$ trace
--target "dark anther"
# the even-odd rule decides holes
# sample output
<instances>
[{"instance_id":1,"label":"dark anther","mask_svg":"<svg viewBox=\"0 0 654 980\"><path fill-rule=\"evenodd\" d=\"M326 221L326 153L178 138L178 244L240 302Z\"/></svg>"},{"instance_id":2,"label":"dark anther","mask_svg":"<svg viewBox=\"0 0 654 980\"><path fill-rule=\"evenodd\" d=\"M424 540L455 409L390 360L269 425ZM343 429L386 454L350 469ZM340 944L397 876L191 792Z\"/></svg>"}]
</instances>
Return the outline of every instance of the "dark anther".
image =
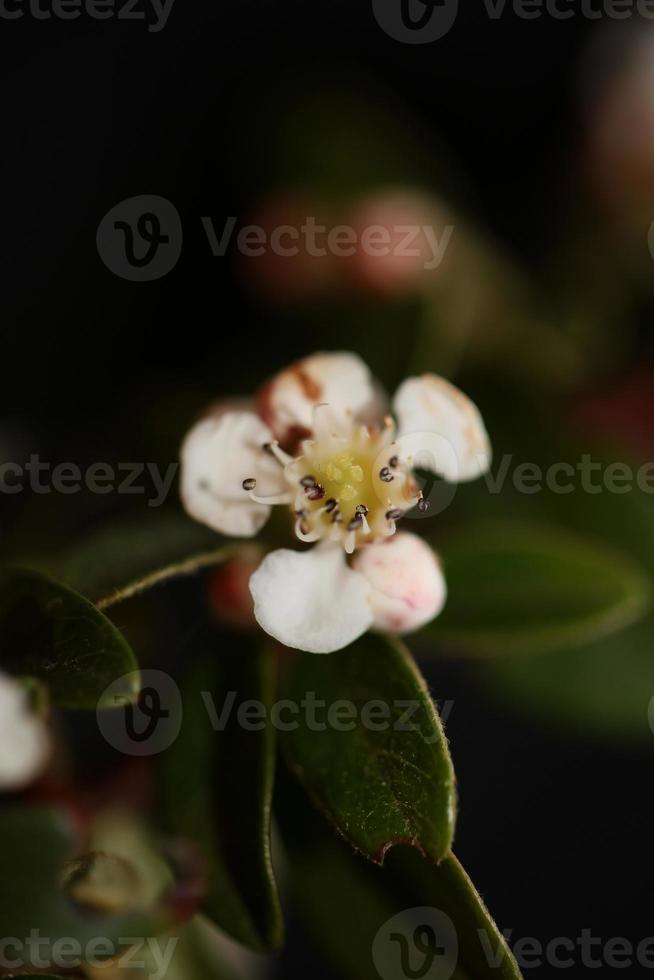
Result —
<instances>
[{"instance_id":1,"label":"dark anther","mask_svg":"<svg viewBox=\"0 0 654 980\"><path fill-rule=\"evenodd\" d=\"M304 488L308 488L312 487L316 485L316 481L314 477L310 475L307 475L300 480L300 485L304 487Z\"/></svg>"},{"instance_id":2,"label":"dark anther","mask_svg":"<svg viewBox=\"0 0 654 980\"><path fill-rule=\"evenodd\" d=\"M430 506L429 501L422 498L418 501L417 508L422 513L426 513Z\"/></svg>"},{"instance_id":3,"label":"dark anther","mask_svg":"<svg viewBox=\"0 0 654 980\"><path fill-rule=\"evenodd\" d=\"M392 468L397 468L399 464L399 460L398 456L394 455L389 461L389 466Z\"/></svg>"},{"instance_id":4,"label":"dark anther","mask_svg":"<svg viewBox=\"0 0 654 980\"><path fill-rule=\"evenodd\" d=\"M256 485L256 479L252 478L248 478L243 481L242 486L245 491L251 491L255 489Z\"/></svg>"},{"instance_id":5,"label":"dark anther","mask_svg":"<svg viewBox=\"0 0 654 980\"><path fill-rule=\"evenodd\" d=\"M353 531L357 530L361 527L362 523L362 515L357 515L349 522L348 527L348 531Z\"/></svg>"},{"instance_id":6,"label":"dark anther","mask_svg":"<svg viewBox=\"0 0 654 980\"><path fill-rule=\"evenodd\" d=\"M337 505L337 499L331 498L325 502L325 509L327 513L331 513Z\"/></svg>"},{"instance_id":7,"label":"dark anther","mask_svg":"<svg viewBox=\"0 0 654 980\"><path fill-rule=\"evenodd\" d=\"M326 492L324 488L318 484L314 484L313 486L306 487L305 491L309 500L314 501L321 500L325 496Z\"/></svg>"},{"instance_id":8,"label":"dark anther","mask_svg":"<svg viewBox=\"0 0 654 980\"><path fill-rule=\"evenodd\" d=\"M380 471L379 475L380 479L384 482L391 482L394 478L390 471L388 467L383 467Z\"/></svg>"},{"instance_id":9,"label":"dark anther","mask_svg":"<svg viewBox=\"0 0 654 980\"><path fill-rule=\"evenodd\" d=\"M369 511L368 507L364 504L360 504L356 506L356 514L364 517L368 515Z\"/></svg>"}]
</instances>

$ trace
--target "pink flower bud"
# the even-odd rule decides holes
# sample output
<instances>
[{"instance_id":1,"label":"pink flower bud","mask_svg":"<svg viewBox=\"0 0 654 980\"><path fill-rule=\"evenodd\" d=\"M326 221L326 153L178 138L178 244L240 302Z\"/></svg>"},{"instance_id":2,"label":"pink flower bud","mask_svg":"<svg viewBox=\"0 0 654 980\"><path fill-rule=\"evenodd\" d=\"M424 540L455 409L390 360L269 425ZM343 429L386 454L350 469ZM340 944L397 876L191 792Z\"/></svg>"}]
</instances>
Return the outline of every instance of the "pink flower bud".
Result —
<instances>
[{"instance_id":1,"label":"pink flower bud","mask_svg":"<svg viewBox=\"0 0 654 980\"><path fill-rule=\"evenodd\" d=\"M434 277L445 258L453 229L448 215L440 202L425 195L401 188L379 192L361 201L350 219L357 239L356 253L349 262L350 275L356 285L387 295L404 295L416 292L425 282Z\"/></svg>"},{"instance_id":2,"label":"pink flower bud","mask_svg":"<svg viewBox=\"0 0 654 980\"><path fill-rule=\"evenodd\" d=\"M354 557L353 567L366 577L371 589L369 599L374 617L374 628L393 633L406 633L416 630L436 617L443 607L446 599L446 584L437 557L424 540L410 533L399 533L386 540L377 541L360 549Z\"/></svg>"}]
</instances>

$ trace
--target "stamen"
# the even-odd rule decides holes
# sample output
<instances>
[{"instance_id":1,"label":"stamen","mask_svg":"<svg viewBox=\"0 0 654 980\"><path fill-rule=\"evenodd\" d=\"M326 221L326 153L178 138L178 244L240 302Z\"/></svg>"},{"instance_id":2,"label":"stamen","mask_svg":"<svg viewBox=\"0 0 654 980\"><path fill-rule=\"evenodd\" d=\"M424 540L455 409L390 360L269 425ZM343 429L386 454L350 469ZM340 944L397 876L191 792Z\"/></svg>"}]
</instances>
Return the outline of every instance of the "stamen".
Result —
<instances>
[{"instance_id":1,"label":"stamen","mask_svg":"<svg viewBox=\"0 0 654 980\"><path fill-rule=\"evenodd\" d=\"M284 476L292 502L289 507L295 523L297 538L308 543L322 539L336 542L349 554L372 539L391 537L396 531L396 522L405 517L409 509L418 506L423 514L429 504L422 500L409 460L394 437L395 425L390 415L381 425L367 426L355 422L353 416L344 418L324 404L315 407L312 437L301 442L300 455L292 459L273 440L264 447L284 466ZM256 502L268 504L281 501L287 497L258 498L254 494L256 481L244 481L244 488ZM378 481L389 485L387 492L380 489Z\"/></svg>"},{"instance_id":2,"label":"stamen","mask_svg":"<svg viewBox=\"0 0 654 980\"><path fill-rule=\"evenodd\" d=\"M248 492L249 498L254 502L270 506L281 504L290 504L293 498L291 493L272 495L267 497L263 496L259 496L252 490Z\"/></svg>"},{"instance_id":3,"label":"stamen","mask_svg":"<svg viewBox=\"0 0 654 980\"><path fill-rule=\"evenodd\" d=\"M309 500L313 501L317 501L323 499L326 494L325 488L318 484L313 485L315 486L305 488L305 492Z\"/></svg>"},{"instance_id":4,"label":"stamen","mask_svg":"<svg viewBox=\"0 0 654 980\"><path fill-rule=\"evenodd\" d=\"M255 478L248 478L242 481L242 487L247 492L254 490L257 482Z\"/></svg>"},{"instance_id":5,"label":"stamen","mask_svg":"<svg viewBox=\"0 0 654 980\"><path fill-rule=\"evenodd\" d=\"M281 449L277 441L264 444L263 449L273 455L282 466L285 466L294 461L292 456L291 456Z\"/></svg>"},{"instance_id":6,"label":"stamen","mask_svg":"<svg viewBox=\"0 0 654 980\"><path fill-rule=\"evenodd\" d=\"M317 541L322 537L319 531L312 531L306 530L301 518L295 522L295 533L298 538L305 543L313 543Z\"/></svg>"},{"instance_id":7,"label":"stamen","mask_svg":"<svg viewBox=\"0 0 654 980\"><path fill-rule=\"evenodd\" d=\"M418 509L421 513L425 513L429 510L430 506L430 501L426 500L421 496L419 500L417 505Z\"/></svg>"}]
</instances>

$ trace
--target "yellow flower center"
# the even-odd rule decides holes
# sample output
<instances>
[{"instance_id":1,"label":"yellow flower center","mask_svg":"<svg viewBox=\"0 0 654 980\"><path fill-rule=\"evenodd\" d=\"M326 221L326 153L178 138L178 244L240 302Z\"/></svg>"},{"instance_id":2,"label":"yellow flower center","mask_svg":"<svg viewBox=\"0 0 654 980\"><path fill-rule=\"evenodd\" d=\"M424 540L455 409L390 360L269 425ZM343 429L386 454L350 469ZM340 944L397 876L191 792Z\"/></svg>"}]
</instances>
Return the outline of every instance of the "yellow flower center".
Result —
<instances>
[{"instance_id":1,"label":"yellow flower center","mask_svg":"<svg viewBox=\"0 0 654 980\"><path fill-rule=\"evenodd\" d=\"M360 544L394 533L396 521L419 502L420 495L410 469L400 457L398 447L393 441L393 427L390 419L383 429L376 429L351 423L334 431L324 425L318 428L315 437L302 443L302 454L285 468L285 476L294 493L293 508L296 518L296 533L304 541L314 541L324 538L341 542L349 554Z\"/></svg>"}]
</instances>

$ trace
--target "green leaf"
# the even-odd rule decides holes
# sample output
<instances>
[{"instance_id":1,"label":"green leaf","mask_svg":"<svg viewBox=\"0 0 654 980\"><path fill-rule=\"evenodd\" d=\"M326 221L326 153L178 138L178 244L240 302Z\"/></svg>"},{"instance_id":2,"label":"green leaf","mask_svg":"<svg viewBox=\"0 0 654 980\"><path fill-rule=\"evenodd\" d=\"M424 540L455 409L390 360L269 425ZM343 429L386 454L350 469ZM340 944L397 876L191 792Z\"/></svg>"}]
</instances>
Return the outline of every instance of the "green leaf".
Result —
<instances>
[{"instance_id":1,"label":"green leaf","mask_svg":"<svg viewBox=\"0 0 654 980\"><path fill-rule=\"evenodd\" d=\"M424 630L420 637L447 649L475 655L497 655L542 652L583 644L617 632L641 618L650 604L651 580L634 562L611 548L605 548L574 533L560 529L503 522L470 526L447 537L440 546L448 587L448 600L442 615Z\"/></svg>"},{"instance_id":2,"label":"green leaf","mask_svg":"<svg viewBox=\"0 0 654 980\"><path fill-rule=\"evenodd\" d=\"M645 618L619 633L573 649L561 649L545 656L499 659L487 666L480 678L484 688L518 713L542 724L561 725L577 733L643 742L651 741L652 733L648 719L649 705L654 689L654 616L651 612ZM573 522L584 533L607 537L612 545L634 554L650 574L654 574L654 508L651 495L635 487L625 494L573 494L556 497L561 518ZM620 457L593 450L593 459L605 462Z\"/></svg>"},{"instance_id":3,"label":"green leaf","mask_svg":"<svg viewBox=\"0 0 654 980\"><path fill-rule=\"evenodd\" d=\"M503 937L469 876L454 854L450 853L440 865L434 866L410 850L402 849L391 855L389 871L396 881L398 891L407 907L424 905L441 910L453 923L458 945L458 960L453 976L454 980L519 980L521 973Z\"/></svg>"},{"instance_id":4,"label":"green leaf","mask_svg":"<svg viewBox=\"0 0 654 980\"><path fill-rule=\"evenodd\" d=\"M150 936L168 927L173 919L165 902L153 909L140 904L138 892L135 888L133 906L122 914L111 915L89 910L72 900L62 884L64 873L71 860L79 854L80 840L72 818L58 810L11 806L0 812L0 917L4 935L18 937L21 941L29 939L32 930L37 930L47 943L53 944L62 937L73 939L84 946L98 937L106 937L115 944L124 936ZM28 948L22 950L26 968L30 967ZM140 882L139 870L135 868L135 881ZM38 953L48 959L43 949L37 949Z\"/></svg>"},{"instance_id":5,"label":"green leaf","mask_svg":"<svg viewBox=\"0 0 654 980\"><path fill-rule=\"evenodd\" d=\"M204 911L221 928L243 944L259 952L268 952L282 945L283 924L270 855L270 810L274 778L275 744L274 730L267 720L274 693L273 659L265 652L255 650L246 638L239 637L234 649L221 648L219 660L214 653L188 679L183 692L185 722L176 743L160 758L161 816L167 831L191 841L200 849L209 876ZM254 709L244 703L256 702Z\"/></svg>"},{"instance_id":6,"label":"green leaf","mask_svg":"<svg viewBox=\"0 0 654 980\"><path fill-rule=\"evenodd\" d=\"M7 569L0 572L0 667L12 673L36 678L46 686L53 702L65 708L96 710L107 687L118 679L124 677L124 691L112 690L112 694L134 699L138 693L138 665L131 649L122 635L110 621L85 598L39 573L18 569Z\"/></svg>"},{"instance_id":7,"label":"green leaf","mask_svg":"<svg viewBox=\"0 0 654 980\"><path fill-rule=\"evenodd\" d=\"M353 846L375 862L382 863L387 850L397 843L410 843L438 861L448 850L453 836L456 805L454 772L440 721L424 681L404 646L370 633L346 649L328 656L292 654L287 677L287 697L296 707L297 727L285 734L282 742L287 760L314 800Z\"/></svg>"},{"instance_id":8,"label":"green leaf","mask_svg":"<svg viewBox=\"0 0 654 980\"><path fill-rule=\"evenodd\" d=\"M650 615L644 620L619 634L576 649L566 649L543 656L499 659L486 665L478 679L484 690L493 694L519 714L540 725L562 725L585 736L592 734L651 743L654 726L654 657L654 617Z\"/></svg>"},{"instance_id":9,"label":"green leaf","mask_svg":"<svg viewBox=\"0 0 654 980\"><path fill-rule=\"evenodd\" d=\"M452 976L453 980L518 980L522 976L503 938L467 874L450 852L438 866L412 848L397 847L389 854L382 869L363 860L338 839L310 807L294 780L281 778L275 807L289 860L291 890L307 928L341 976L349 980L407 980L407 973L402 964L398 933L406 938L413 968L420 966L421 958L412 941L417 926L434 924L437 942L443 949L443 960L436 960L428 976Z\"/></svg>"}]
</instances>

